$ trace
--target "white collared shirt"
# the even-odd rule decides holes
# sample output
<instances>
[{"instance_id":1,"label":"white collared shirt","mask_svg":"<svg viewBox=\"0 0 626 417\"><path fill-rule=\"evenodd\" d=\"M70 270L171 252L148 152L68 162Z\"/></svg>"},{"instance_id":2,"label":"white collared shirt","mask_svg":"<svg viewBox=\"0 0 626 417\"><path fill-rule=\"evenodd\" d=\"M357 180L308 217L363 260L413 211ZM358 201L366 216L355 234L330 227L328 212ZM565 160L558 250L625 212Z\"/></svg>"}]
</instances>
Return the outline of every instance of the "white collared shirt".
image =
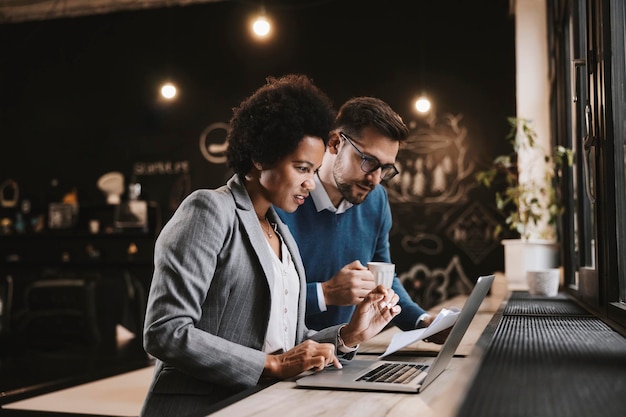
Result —
<instances>
[{"instance_id":1,"label":"white collared shirt","mask_svg":"<svg viewBox=\"0 0 626 417\"><path fill-rule=\"evenodd\" d=\"M270 251L274 277L270 295L271 301L270 316L263 351L269 353L280 351L287 351L295 346L297 320L298 316L298 305L300 286L299 278L290 253L277 232L275 236L281 240L282 262L276 255L267 241L266 242Z\"/></svg>"},{"instance_id":2,"label":"white collared shirt","mask_svg":"<svg viewBox=\"0 0 626 417\"><path fill-rule=\"evenodd\" d=\"M314 178L316 187L310 191L310 195L313 201L318 212L319 212L325 209L338 215L346 212L350 208L354 205L343 198L338 207L335 207L332 203L329 196L320 180L317 174Z\"/></svg>"}]
</instances>

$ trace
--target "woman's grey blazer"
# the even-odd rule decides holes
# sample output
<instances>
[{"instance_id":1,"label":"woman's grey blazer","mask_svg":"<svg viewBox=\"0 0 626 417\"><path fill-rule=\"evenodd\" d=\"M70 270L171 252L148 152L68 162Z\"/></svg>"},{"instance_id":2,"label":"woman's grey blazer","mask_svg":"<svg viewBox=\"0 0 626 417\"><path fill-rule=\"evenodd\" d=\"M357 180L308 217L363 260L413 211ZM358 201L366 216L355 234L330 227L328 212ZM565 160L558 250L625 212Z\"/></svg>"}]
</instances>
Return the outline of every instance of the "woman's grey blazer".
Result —
<instances>
[{"instance_id":1,"label":"woman's grey blazer","mask_svg":"<svg viewBox=\"0 0 626 417\"><path fill-rule=\"evenodd\" d=\"M239 177L235 175L223 186L215 190L196 190L186 198L162 230L155 244L155 268L148 299L144 332L144 346L146 351L157 359L155 374L143 409L154 409L155 394L166 394L168 401L175 401L177 395L200 395L206 400L215 397L214 402L223 398L225 392L237 392L257 384L261 377L266 355L262 350L269 320L270 302L270 287L273 281L271 254L249 196ZM317 332L306 328L304 321L305 313L306 286L305 274L298 248L287 228L271 208L269 219L278 225L278 230L293 258L300 281L300 290L296 344L308 338L336 345L339 325Z\"/></svg>"}]
</instances>

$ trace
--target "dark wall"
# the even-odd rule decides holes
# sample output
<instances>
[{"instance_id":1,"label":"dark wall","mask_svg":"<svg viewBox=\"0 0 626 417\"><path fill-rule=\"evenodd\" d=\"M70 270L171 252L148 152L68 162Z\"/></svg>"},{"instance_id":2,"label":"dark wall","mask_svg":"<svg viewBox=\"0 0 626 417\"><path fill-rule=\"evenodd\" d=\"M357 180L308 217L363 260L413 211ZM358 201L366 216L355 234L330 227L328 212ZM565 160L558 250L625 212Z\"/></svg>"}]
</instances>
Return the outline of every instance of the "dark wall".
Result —
<instances>
[{"instance_id":1,"label":"dark wall","mask_svg":"<svg viewBox=\"0 0 626 417\"><path fill-rule=\"evenodd\" d=\"M262 84L266 76L295 72L308 73L334 100L337 106L353 95L374 95L388 101L411 127L416 144L402 151L399 163L405 167L404 184L389 184L396 225L392 239L392 254L401 273L419 264L427 276L448 275L457 265L472 281L476 275L501 268L501 248L479 235L499 220L490 207L491 197L475 187L472 175L506 147L507 116L514 114L514 21L508 14L508 1L470 2L463 0L366 2L359 0L341 0L321 2L292 2L292 7L266 1L267 10L274 19L276 31L271 42L259 43L251 40L244 24L255 9L246 2L223 2L76 18L0 25L0 182L10 178L18 182L21 196L45 211L47 204L75 187L81 203L104 203L104 197L95 183L105 172L121 171L128 181L134 174L143 187L142 197L160 203L165 221L181 199L193 188L220 186L229 176L220 151L232 107ZM424 90L436 101L437 118L426 122L412 111L412 100ZM168 78L178 83L180 98L169 104L157 100L157 85ZM415 296L424 297L424 288L416 284ZM58 180L58 187L51 187L51 180Z\"/></svg>"}]
</instances>

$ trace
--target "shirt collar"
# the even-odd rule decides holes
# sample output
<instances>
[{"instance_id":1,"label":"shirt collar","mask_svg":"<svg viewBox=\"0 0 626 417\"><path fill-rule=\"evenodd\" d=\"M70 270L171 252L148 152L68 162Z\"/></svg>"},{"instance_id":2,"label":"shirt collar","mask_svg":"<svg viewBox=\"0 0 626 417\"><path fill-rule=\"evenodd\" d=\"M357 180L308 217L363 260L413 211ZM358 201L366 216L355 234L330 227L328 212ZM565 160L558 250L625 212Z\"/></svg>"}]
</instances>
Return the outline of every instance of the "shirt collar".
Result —
<instances>
[{"instance_id":1,"label":"shirt collar","mask_svg":"<svg viewBox=\"0 0 626 417\"><path fill-rule=\"evenodd\" d=\"M343 198L338 207L335 207L332 203L329 196L320 180L317 174L314 178L316 187L310 193L311 198L312 198L315 205L317 211L327 210L332 212L336 214L342 214L354 205Z\"/></svg>"}]
</instances>

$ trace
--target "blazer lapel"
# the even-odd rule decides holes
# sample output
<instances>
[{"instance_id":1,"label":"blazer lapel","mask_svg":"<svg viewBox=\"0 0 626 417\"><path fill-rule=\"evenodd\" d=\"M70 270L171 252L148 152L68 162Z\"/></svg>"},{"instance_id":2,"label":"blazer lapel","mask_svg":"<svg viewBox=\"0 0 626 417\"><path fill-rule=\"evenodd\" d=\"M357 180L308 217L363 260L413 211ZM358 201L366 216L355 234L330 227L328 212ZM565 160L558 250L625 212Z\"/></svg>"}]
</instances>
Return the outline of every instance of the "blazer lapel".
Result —
<instances>
[{"instance_id":1,"label":"blazer lapel","mask_svg":"<svg viewBox=\"0 0 626 417\"><path fill-rule=\"evenodd\" d=\"M259 225L259 222L253 207L252 203L245 187L237 175L235 174L227 183L234 198L237 209L237 213L240 219L244 229L248 236L254 251L260 263L270 288L274 285L273 269L271 258L271 254L264 235Z\"/></svg>"},{"instance_id":2,"label":"blazer lapel","mask_svg":"<svg viewBox=\"0 0 626 417\"><path fill-rule=\"evenodd\" d=\"M237 209L237 213L248 236L265 275L269 288L273 288L274 281L273 268L271 257L273 256L269 248L262 230L259 226L259 222L248 194L239 177L236 175L229 180L227 184L231 191L234 198ZM300 285L299 308L296 343L300 343L304 338L306 327L304 320L306 305L306 280L304 268L297 244L293 238L287 226L281 220L272 206L268 215L270 221L277 224L277 230L281 235L294 263L299 279Z\"/></svg>"},{"instance_id":3,"label":"blazer lapel","mask_svg":"<svg viewBox=\"0 0 626 417\"><path fill-rule=\"evenodd\" d=\"M287 225L282 222L282 221L275 211L273 207L270 210L269 220L277 224L277 229L283 238L284 242L292 256L296 269L301 281L304 281L305 277L305 272L297 244L293 238L291 234Z\"/></svg>"}]
</instances>

